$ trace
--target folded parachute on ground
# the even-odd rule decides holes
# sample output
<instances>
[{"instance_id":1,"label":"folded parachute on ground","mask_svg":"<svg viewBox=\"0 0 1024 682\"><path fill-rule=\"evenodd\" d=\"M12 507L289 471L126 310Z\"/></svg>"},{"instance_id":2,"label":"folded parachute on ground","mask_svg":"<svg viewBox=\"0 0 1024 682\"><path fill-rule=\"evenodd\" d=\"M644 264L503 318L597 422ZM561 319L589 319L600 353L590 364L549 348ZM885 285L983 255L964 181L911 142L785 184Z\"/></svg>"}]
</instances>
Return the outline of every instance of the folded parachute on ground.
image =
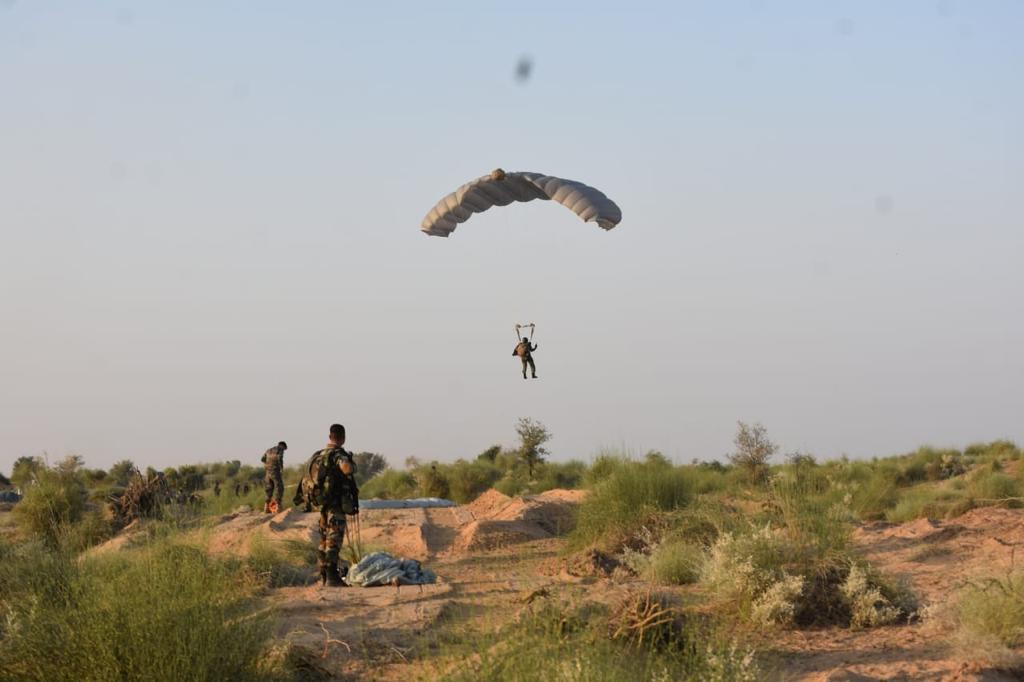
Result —
<instances>
[{"instance_id":1,"label":"folded parachute on ground","mask_svg":"<svg viewBox=\"0 0 1024 682\"><path fill-rule=\"evenodd\" d=\"M618 206L599 190L579 182L532 172L507 172L497 169L491 173L463 185L440 201L422 221L421 230L429 235L447 237L453 232L458 224L466 221L475 213L483 212L494 206L504 206L514 202L528 202L535 199L556 201L574 212L585 222L595 222L606 231L613 228L622 220L622 213Z\"/></svg>"},{"instance_id":2,"label":"folded parachute on ground","mask_svg":"<svg viewBox=\"0 0 1024 682\"><path fill-rule=\"evenodd\" d=\"M374 552L362 558L356 565L350 567L345 578L346 583L350 585L367 587L397 584L402 585L430 584L436 582L436 576L432 571L423 568L419 562L411 559L397 558L384 552Z\"/></svg>"}]
</instances>

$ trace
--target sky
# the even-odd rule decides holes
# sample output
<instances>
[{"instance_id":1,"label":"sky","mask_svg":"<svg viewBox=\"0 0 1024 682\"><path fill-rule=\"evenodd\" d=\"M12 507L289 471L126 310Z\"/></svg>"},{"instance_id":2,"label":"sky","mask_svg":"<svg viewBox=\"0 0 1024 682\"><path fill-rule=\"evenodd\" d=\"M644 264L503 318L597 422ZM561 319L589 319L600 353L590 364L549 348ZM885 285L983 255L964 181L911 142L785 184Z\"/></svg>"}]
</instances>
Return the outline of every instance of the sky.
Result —
<instances>
[{"instance_id":1,"label":"sky","mask_svg":"<svg viewBox=\"0 0 1024 682\"><path fill-rule=\"evenodd\" d=\"M347 425L350 449L378 451L398 466L409 456L444 461L473 456L493 443L514 444L517 418L538 419L552 431L551 457L588 459L604 449L659 450L679 462L728 454L738 420L763 423L782 450L864 457L1006 437L1024 442L1024 87L1024 1L695 2L64 2L0 0L0 472L21 455L80 455L93 467L128 458L145 467L241 458L253 464L267 447L286 439L295 458L321 447L333 421ZM446 240L421 234L419 221L442 195L496 167L570 177L602 189L623 208L622 224L607 233L551 202L521 204L476 215ZM516 322L536 322L538 380L523 381L512 351ZM534 64L527 82L514 77L524 56Z\"/></svg>"}]
</instances>

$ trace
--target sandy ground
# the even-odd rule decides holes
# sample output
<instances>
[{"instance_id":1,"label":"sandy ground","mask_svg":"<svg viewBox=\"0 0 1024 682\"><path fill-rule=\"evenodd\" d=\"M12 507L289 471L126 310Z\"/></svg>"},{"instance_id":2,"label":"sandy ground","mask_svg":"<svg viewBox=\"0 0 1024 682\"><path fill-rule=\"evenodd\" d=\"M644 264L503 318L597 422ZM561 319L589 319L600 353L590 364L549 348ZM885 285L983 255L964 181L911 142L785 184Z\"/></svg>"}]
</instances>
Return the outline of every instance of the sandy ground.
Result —
<instances>
[{"instance_id":1,"label":"sandy ground","mask_svg":"<svg viewBox=\"0 0 1024 682\"><path fill-rule=\"evenodd\" d=\"M563 537L582 493L557 490L534 497L510 498L492 490L469 505L454 508L363 511L361 518L362 538L366 547L420 560L439 575L438 584L421 587L322 588L310 568L308 585L271 590L266 600L280 615L277 636L313 652L316 665L339 679L407 679L425 674L413 655L417 647L428 646L434 624L457 615L492 628L515 617L536 590L572 589L587 599L609 603L636 584L598 552L562 557ZM776 665L768 679L801 680L1009 680L1021 678L996 670L949 645L931 623L919 622L864 631L830 628L773 633L761 644L772 652ZM1024 511L985 507L944 523L924 519L900 525L874 523L856 529L854 541L879 569L908 579L924 603L939 603L966 581L1008 571L1024 538ZM271 517L254 511L225 516L200 533L212 551L244 556L257 536L268 542L293 541L315 544L317 516L289 509ZM121 535L108 543L112 549L127 542Z\"/></svg>"}]
</instances>

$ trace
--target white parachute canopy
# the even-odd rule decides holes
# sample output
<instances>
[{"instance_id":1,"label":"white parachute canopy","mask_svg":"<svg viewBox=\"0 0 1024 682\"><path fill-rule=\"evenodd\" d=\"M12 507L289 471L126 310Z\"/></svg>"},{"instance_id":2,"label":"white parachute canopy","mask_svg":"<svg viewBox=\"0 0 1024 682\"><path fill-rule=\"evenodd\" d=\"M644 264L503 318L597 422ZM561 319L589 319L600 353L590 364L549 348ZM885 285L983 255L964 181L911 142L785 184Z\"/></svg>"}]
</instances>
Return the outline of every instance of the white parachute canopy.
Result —
<instances>
[{"instance_id":1,"label":"white parachute canopy","mask_svg":"<svg viewBox=\"0 0 1024 682\"><path fill-rule=\"evenodd\" d=\"M507 172L497 169L488 175L476 179L463 185L437 203L422 221L421 230L429 235L447 237L453 232L458 224L465 222L475 213L483 212L494 206L504 206L514 202L528 202L535 199L556 201L574 212L585 222L595 222L606 231L614 228L622 219L621 209L602 192L580 182L532 172Z\"/></svg>"}]
</instances>

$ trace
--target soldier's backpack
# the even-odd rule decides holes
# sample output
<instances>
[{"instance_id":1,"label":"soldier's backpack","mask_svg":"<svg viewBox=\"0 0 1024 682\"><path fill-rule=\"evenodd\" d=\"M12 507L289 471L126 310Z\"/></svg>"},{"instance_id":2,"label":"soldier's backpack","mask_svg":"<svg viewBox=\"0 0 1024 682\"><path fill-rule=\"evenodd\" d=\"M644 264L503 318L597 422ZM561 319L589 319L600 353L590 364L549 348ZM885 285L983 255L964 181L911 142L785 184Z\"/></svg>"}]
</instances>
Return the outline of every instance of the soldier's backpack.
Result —
<instances>
[{"instance_id":1,"label":"soldier's backpack","mask_svg":"<svg viewBox=\"0 0 1024 682\"><path fill-rule=\"evenodd\" d=\"M297 506L305 504L306 511L311 511L313 507L321 507L327 503L338 506L344 514L351 515L358 512L358 488L352 475L344 475L338 467L337 450L324 449L313 454L306 464L294 501Z\"/></svg>"}]
</instances>

